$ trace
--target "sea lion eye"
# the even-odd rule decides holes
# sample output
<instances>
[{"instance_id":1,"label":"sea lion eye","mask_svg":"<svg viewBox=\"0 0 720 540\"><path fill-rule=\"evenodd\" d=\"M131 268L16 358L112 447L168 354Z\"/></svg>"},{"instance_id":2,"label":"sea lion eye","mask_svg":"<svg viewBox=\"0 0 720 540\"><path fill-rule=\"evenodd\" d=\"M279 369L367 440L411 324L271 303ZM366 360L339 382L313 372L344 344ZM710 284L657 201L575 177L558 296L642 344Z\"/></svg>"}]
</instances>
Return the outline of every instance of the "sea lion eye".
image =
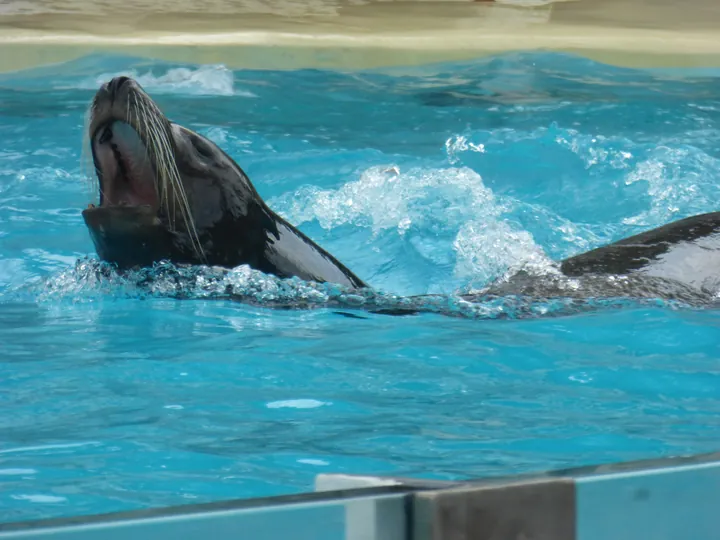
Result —
<instances>
[{"instance_id":1,"label":"sea lion eye","mask_svg":"<svg viewBox=\"0 0 720 540\"><path fill-rule=\"evenodd\" d=\"M109 125L105 127L99 140L99 144L103 144L111 140L113 135L111 127Z\"/></svg>"},{"instance_id":2,"label":"sea lion eye","mask_svg":"<svg viewBox=\"0 0 720 540\"><path fill-rule=\"evenodd\" d=\"M210 146L200 139L193 140L193 144L196 150L202 157L207 158L212 157L212 152Z\"/></svg>"}]
</instances>

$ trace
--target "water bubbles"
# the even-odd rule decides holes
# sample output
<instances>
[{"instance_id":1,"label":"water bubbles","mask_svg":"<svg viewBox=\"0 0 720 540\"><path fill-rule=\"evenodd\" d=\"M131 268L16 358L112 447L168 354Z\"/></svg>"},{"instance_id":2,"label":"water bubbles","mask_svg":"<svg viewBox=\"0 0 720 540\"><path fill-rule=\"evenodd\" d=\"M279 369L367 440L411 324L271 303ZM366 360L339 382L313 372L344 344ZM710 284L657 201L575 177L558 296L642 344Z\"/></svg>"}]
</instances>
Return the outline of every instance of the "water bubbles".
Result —
<instances>
[{"instance_id":1,"label":"water bubbles","mask_svg":"<svg viewBox=\"0 0 720 540\"><path fill-rule=\"evenodd\" d=\"M480 153L485 153L485 144L476 144L469 142L465 136L458 135L447 139L445 144L448 160L452 165L457 164L460 160L458 154L469 150Z\"/></svg>"},{"instance_id":2,"label":"water bubbles","mask_svg":"<svg viewBox=\"0 0 720 540\"><path fill-rule=\"evenodd\" d=\"M522 267L533 266L544 268L552 266L552 262L534 241L532 235L526 231L515 231L505 222L496 220L488 221L470 221L462 226L453 244L458 257L456 269L457 274L482 282L486 282L512 270Z\"/></svg>"},{"instance_id":3,"label":"water bubbles","mask_svg":"<svg viewBox=\"0 0 720 540\"><path fill-rule=\"evenodd\" d=\"M703 213L712 202L720 199L720 189L714 172L720 168L720 160L693 148L659 146L653 150L647 158L640 162L636 166L625 178L626 185L645 184L650 203L648 208L624 219L623 224L646 227L674 220L679 213Z\"/></svg>"},{"instance_id":4,"label":"water bubbles","mask_svg":"<svg viewBox=\"0 0 720 540\"><path fill-rule=\"evenodd\" d=\"M568 377L569 381L577 382L582 384L586 384L593 381L593 377L585 372L579 372Z\"/></svg>"},{"instance_id":5,"label":"water bubbles","mask_svg":"<svg viewBox=\"0 0 720 540\"><path fill-rule=\"evenodd\" d=\"M555 142L560 146L568 149L578 156L584 163L586 170L598 166L608 164L615 169L628 169L632 164L628 162L633 158L633 153L623 149L632 146L631 142L615 136L611 137L600 135L584 134L575 129L562 129L554 123L549 131L556 133Z\"/></svg>"},{"instance_id":6,"label":"water bubbles","mask_svg":"<svg viewBox=\"0 0 720 540\"><path fill-rule=\"evenodd\" d=\"M296 278L282 279L243 266L231 270L215 267L193 266L178 266L168 263L159 263L151 268L120 273L109 265L90 259L79 260L75 267L29 287L30 291L35 291L39 302L51 302L53 307L61 310L59 301L84 302L114 301L120 298L210 299L231 301L270 309L279 308L298 310L321 309L361 310L370 315L442 314L446 316L477 319L532 318L648 304L679 308L708 304L716 299L712 294L693 290L660 279L623 276L594 276L581 278L568 278L560 274L556 265L540 256L525 264L519 272L520 281L511 273L478 288L471 283L459 293L404 296L373 289L351 290L334 284L306 282Z\"/></svg>"}]
</instances>

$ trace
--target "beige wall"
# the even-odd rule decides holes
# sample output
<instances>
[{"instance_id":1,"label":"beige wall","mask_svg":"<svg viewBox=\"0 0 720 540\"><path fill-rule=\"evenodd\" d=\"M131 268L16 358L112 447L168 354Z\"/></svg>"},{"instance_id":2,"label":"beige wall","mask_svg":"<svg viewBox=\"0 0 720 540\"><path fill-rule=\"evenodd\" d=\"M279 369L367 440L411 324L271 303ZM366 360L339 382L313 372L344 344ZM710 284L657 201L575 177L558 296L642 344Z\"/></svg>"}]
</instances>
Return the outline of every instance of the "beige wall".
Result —
<instances>
[{"instance_id":1,"label":"beige wall","mask_svg":"<svg viewBox=\"0 0 720 540\"><path fill-rule=\"evenodd\" d=\"M224 63L230 67L281 68L312 67L365 67L409 64L474 57L508 50L545 49L573 52L606 62L629 66L720 66L720 0L498 0L494 2L465 0L221 0L0 0L0 70L4 71L71 59L95 51L113 51L182 61Z\"/></svg>"}]
</instances>

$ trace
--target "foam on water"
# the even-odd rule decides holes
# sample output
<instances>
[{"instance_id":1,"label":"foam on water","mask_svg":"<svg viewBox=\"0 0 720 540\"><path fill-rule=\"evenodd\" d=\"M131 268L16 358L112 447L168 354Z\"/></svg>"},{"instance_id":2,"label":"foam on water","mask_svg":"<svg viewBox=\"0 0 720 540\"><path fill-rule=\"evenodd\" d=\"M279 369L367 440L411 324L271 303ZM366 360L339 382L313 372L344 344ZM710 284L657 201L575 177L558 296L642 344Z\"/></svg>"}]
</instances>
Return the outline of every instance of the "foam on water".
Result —
<instances>
[{"instance_id":1,"label":"foam on water","mask_svg":"<svg viewBox=\"0 0 720 540\"><path fill-rule=\"evenodd\" d=\"M645 283L639 299L626 298L627 280L612 278L593 285L617 295L600 301L576 295L580 282L558 277L554 261L685 216L717 210L720 115L716 72L647 72L614 68L565 55L529 54L446 65L356 73L244 71L98 56L27 72L0 75L0 487L0 520L12 520L295 492L310 489L318 471L459 478L714 450L720 415L719 318L706 299L681 290L674 301L657 301L665 283ZM216 141L246 170L264 199L373 286L365 292L272 277L249 269L187 268L166 264L123 274L97 261L79 211L90 201L80 166L83 114L96 86L119 73L137 77L170 117ZM488 284L521 268L557 293L544 298L481 296Z\"/></svg>"},{"instance_id":2,"label":"foam on water","mask_svg":"<svg viewBox=\"0 0 720 540\"><path fill-rule=\"evenodd\" d=\"M538 270L545 281L551 283L557 292L550 298L536 298L517 295L485 295L469 287L470 296L433 294L414 296L402 296L374 289L358 291L335 285L305 282L296 278L280 279L243 266L230 270L206 267L179 267L164 262L147 269L119 273L111 266L92 259L82 259L73 268L6 294L6 298L21 301L29 295L39 304L101 302L109 297L133 299L164 298L191 300L228 300L247 305L296 310L319 309L342 309L341 314L357 311L353 318L366 318L366 314L399 315L435 313L447 316L480 319L516 319L558 316L625 307L649 305L678 309L692 309L705 300L689 294L674 300L659 300L656 288L636 298L629 298L623 292L623 285L628 279L611 277L602 280L602 288L618 292L605 298L578 298L572 293L578 289L577 281L560 277L544 266ZM532 271L532 266L526 266L524 271Z\"/></svg>"}]
</instances>

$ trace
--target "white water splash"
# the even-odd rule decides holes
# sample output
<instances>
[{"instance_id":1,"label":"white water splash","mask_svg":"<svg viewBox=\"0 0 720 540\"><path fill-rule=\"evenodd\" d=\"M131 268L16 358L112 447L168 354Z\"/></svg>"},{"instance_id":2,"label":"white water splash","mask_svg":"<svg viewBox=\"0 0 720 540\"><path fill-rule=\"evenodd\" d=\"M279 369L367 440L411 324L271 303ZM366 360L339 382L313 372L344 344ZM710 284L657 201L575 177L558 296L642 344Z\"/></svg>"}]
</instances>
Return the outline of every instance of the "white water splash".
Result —
<instances>
[{"instance_id":1,"label":"white water splash","mask_svg":"<svg viewBox=\"0 0 720 540\"><path fill-rule=\"evenodd\" d=\"M485 148L484 144L476 144L467 140L467 137L458 135L447 140L445 144L448 159L451 164L457 164L460 160L459 154L468 150L480 153L485 153Z\"/></svg>"},{"instance_id":2,"label":"white water splash","mask_svg":"<svg viewBox=\"0 0 720 540\"><path fill-rule=\"evenodd\" d=\"M62 301L116 301L121 297L141 298L233 299L269 307L273 306L306 309L318 308L363 309L369 312L388 310L392 313L439 313L456 317L489 319L504 318L530 318L573 313L649 302L653 306L663 305L674 308L682 308L708 301L708 296L687 295L669 301L659 300L657 294L648 295L646 291L637 298L628 298L622 287L630 278L609 278L600 285L605 292L611 284L619 294L606 300L575 298L570 289L578 289L574 282L558 276L543 275L543 283L549 279L554 298L550 299L527 300L512 294L508 296L467 299L454 295L434 295L414 297L404 297L375 290L353 291L330 284L304 282L296 278L280 279L242 266L231 271L208 267L192 267L184 268L166 264L121 276L106 264L91 260L84 260L63 275L52 277L40 285L36 300L63 310ZM332 404L300 399L271 402L268 406L272 408L309 408ZM46 447L29 447L0 450L0 453L21 452L99 443L80 443L71 445L57 445ZM91 294L78 292L86 284L94 282L95 287ZM483 294L483 288L468 287L466 293ZM530 272L544 272L529 267ZM88 279L91 273L95 279Z\"/></svg>"},{"instance_id":3,"label":"white water splash","mask_svg":"<svg viewBox=\"0 0 720 540\"><path fill-rule=\"evenodd\" d=\"M624 178L627 185L645 181L647 185L647 193L651 201L648 209L623 220L623 224L652 227L677 219L679 213L703 213L708 206L712 206L714 201L720 200L720 189L714 174L709 172L720 170L720 160L693 148L673 148L661 146L653 151L648 159L641 162Z\"/></svg>"},{"instance_id":4,"label":"white water splash","mask_svg":"<svg viewBox=\"0 0 720 540\"><path fill-rule=\"evenodd\" d=\"M321 305L337 297L353 303L354 293L334 284L321 284L303 281L297 278L283 279L254 270L245 265L228 270L217 267L198 266L183 268L167 263L160 263L154 267L127 273L119 273L112 266L93 259L80 259L73 267L31 286L39 302L50 302L70 298L74 303L100 301L107 298L156 296L161 297L178 297L210 298L226 295L228 290L232 290L235 296L259 303L286 302L298 302ZM362 303L363 299L358 297L357 302Z\"/></svg>"},{"instance_id":5,"label":"white water splash","mask_svg":"<svg viewBox=\"0 0 720 540\"><path fill-rule=\"evenodd\" d=\"M630 168L634 157L632 153L624 149L631 145L625 140L607 137L599 135L582 134L578 131L573 129L561 129L556 126L550 129L561 131L555 138L555 142L560 146L569 149L584 161L586 170L596 165L606 164L615 169L625 169Z\"/></svg>"},{"instance_id":6,"label":"white water splash","mask_svg":"<svg viewBox=\"0 0 720 540\"><path fill-rule=\"evenodd\" d=\"M437 248L435 238L441 235L455 237L452 247L454 252L456 276L483 280L493 278L509 269L532 264L545 265L549 260L527 231L515 229L502 215L513 208L515 202L499 200L483 182L481 176L469 168L427 169L410 169L403 173L397 166L372 167L365 171L358 180L349 182L336 190L325 190L312 186L307 186L269 202L293 223L300 224L315 220L324 228L329 229L348 224L369 227L375 236L382 231L395 230L399 236L407 238L420 254L433 263L444 263L451 251L444 257Z\"/></svg>"},{"instance_id":7,"label":"white water splash","mask_svg":"<svg viewBox=\"0 0 720 540\"><path fill-rule=\"evenodd\" d=\"M253 98L257 96L251 92L234 88L234 73L223 65L204 65L195 69L185 68L176 68L168 69L163 75L156 75L150 71L142 73L134 69L120 72L104 73L82 82L80 87L86 89L95 89L115 76L128 76L139 82L146 91L158 94L167 93L178 93L198 95L235 96Z\"/></svg>"},{"instance_id":8,"label":"white water splash","mask_svg":"<svg viewBox=\"0 0 720 540\"><path fill-rule=\"evenodd\" d=\"M486 221L471 221L462 226L453 245L457 255L455 271L456 276L468 278L481 282L485 282L522 267L528 269L533 268L543 271L552 271L552 261L536 243L529 232L521 230L513 230L508 223L496 220Z\"/></svg>"},{"instance_id":9,"label":"white water splash","mask_svg":"<svg viewBox=\"0 0 720 540\"><path fill-rule=\"evenodd\" d=\"M270 201L271 206L276 207L296 224L317 220L323 228L329 229L346 224L364 225L371 227L374 233L389 229L396 229L401 236L413 225L419 226L440 221L451 226L461 223L479 211L487 215L498 215L502 210L495 200L491 190L484 186L480 176L469 168L427 170L421 169L410 169L402 173L397 165L368 168L358 180L349 182L336 190L321 189L314 186L306 186Z\"/></svg>"}]
</instances>

